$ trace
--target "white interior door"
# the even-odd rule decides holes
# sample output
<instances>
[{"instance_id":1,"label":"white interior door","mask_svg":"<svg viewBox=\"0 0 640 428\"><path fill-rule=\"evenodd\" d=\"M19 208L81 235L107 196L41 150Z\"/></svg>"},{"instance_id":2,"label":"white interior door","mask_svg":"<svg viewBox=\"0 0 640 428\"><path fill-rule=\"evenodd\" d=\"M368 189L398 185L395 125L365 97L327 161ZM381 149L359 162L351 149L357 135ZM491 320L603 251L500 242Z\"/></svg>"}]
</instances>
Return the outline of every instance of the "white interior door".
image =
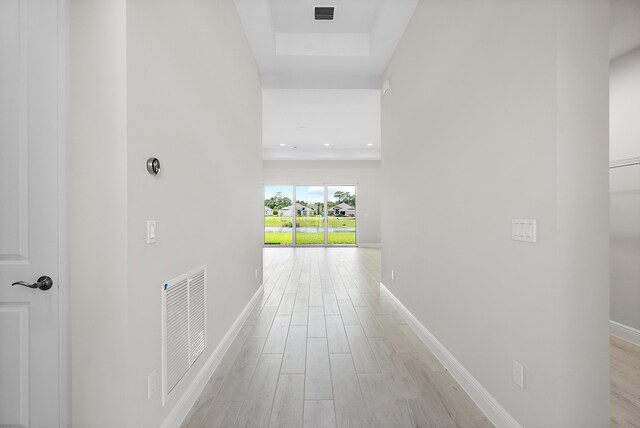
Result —
<instances>
[{"instance_id":1,"label":"white interior door","mask_svg":"<svg viewBox=\"0 0 640 428\"><path fill-rule=\"evenodd\" d=\"M58 151L62 147L58 141L59 125L59 54L58 2L54 0L0 0L0 426L55 427L60 426L59 303L59 216ZM18 281L33 283L44 274L53 280L53 287L46 291L11 284Z\"/></svg>"}]
</instances>

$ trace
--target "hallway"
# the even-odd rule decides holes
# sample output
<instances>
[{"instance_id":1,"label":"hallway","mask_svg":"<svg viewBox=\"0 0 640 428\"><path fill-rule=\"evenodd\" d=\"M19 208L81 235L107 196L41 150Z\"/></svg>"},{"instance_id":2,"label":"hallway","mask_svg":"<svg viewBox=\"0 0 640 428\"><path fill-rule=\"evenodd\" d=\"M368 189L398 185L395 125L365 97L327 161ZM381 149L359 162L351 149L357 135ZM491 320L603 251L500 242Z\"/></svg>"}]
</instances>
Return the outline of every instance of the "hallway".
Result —
<instances>
[{"instance_id":1,"label":"hallway","mask_svg":"<svg viewBox=\"0 0 640 428\"><path fill-rule=\"evenodd\" d=\"M640 428L640 78L640 0L513 1L495 0L196 0L0 0L0 406L0 427L61 428L294 427L381 427Z\"/></svg>"},{"instance_id":2,"label":"hallway","mask_svg":"<svg viewBox=\"0 0 640 428\"><path fill-rule=\"evenodd\" d=\"M365 248L274 248L264 250L264 295L248 319L183 424L184 428L245 426L282 427L348 427L365 426L388 427L476 427L493 426L385 299L379 296L380 266L380 250Z\"/></svg>"}]
</instances>

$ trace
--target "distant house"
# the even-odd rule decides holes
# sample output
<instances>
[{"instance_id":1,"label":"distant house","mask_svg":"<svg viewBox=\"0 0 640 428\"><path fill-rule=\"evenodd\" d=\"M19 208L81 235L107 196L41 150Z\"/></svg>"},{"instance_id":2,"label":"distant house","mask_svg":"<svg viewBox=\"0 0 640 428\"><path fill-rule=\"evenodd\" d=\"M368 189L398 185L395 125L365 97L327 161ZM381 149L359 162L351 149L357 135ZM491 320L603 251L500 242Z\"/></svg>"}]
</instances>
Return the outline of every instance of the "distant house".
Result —
<instances>
[{"instance_id":1,"label":"distant house","mask_svg":"<svg viewBox=\"0 0 640 428\"><path fill-rule=\"evenodd\" d=\"M355 217L356 215L356 211L355 207L353 207L345 203L342 203L334 206L330 209L334 216L341 217Z\"/></svg>"},{"instance_id":2,"label":"distant house","mask_svg":"<svg viewBox=\"0 0 640 428\"><path fill-rule=\"evenodd\" d=\"M273 214L273 210L270 208L266 206L264 208L264 215L267 216L272 216Z\"/></svg>"},{"instance_id":3,"label":"distant house","mask_svg":"<svg viewBox=\"0 0 640 428\"><path fill-rule=\"evenodd\" d=\"M311 216L315 215L315 209L311 207L303 205L299 203L296 203L296 216ZM279 210L279 216L286 217L292 217L292 205L284 207Z\"/></svg>"}]
</instances>

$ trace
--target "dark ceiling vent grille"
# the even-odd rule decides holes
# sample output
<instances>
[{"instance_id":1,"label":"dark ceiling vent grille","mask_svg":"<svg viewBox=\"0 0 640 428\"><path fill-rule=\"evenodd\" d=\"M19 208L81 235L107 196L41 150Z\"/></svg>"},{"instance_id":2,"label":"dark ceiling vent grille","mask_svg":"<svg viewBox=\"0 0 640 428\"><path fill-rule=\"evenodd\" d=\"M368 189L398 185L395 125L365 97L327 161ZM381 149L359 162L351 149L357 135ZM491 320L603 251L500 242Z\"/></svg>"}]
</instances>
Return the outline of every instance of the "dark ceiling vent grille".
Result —
<instances>
[{"instance_id":1,"label":"dark ceiling vent grille","mask_svg":"<svg viewBox=\"0 0 640 428\"><path fill-rule=\"evenodd\" d=\"M315 7L315 20L333 20L334 18L334 13L335 7L331 6L327 7Z\"/></svg>"}]
</instances>

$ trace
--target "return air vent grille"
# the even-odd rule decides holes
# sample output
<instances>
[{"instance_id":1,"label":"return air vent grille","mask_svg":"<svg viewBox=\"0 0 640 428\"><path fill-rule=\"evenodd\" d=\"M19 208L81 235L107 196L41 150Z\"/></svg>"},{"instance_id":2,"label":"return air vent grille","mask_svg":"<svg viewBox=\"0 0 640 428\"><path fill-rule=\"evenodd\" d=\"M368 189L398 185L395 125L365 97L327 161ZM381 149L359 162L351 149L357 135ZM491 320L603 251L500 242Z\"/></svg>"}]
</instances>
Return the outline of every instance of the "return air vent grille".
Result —
<instances>
[{"instance_id":1,"label":"return air vent grille","mask_svg":"<svg viewBox=\"0 0 640 428\"><path fill-rule=\"evenodd\" d=\"M205 309L206 305L205 298L205 292L206 270L201 270L189 279L189 298L190 352L190 364L194 363L206 346L206 316Z\"/></svg>"},{"instance_id":2,"label":"return air vent grille","mask_svg":"<svg viewBox=\"0 0 640 428\"><path fill-rule=\"evenodd\" d=\"M162 305L163 320L162 324L163 336L163 376L162 380L163 390L163 406L171 393L188 371L206 347L206 266L191 271L163 284Z\"/></svg>"},{"instance_id":3,"label":"return air vent grille","mask_svg":"<svg viewBox=\"0 0 640 428\"><path fill-rule=\"evenodd\" d=\"M185 276L174 284L169 284L169 288L166 291L166 363L167 392L170 392L184 375L190 367L189 353L184 351L188 350L188 280Z\"/></svg>"},{"instance_id":4,"label":"return air vent grille","mask_svg":"<svg viewBox=\"0 0 640 428\"><path fill-rule=\"evenodd\" d=\"M330 21L334 20L334 15L335 7L333 6L325 6L321 7L316 7L314 8L315 16L315 20Z\"/></svg>"}]
</instances>

